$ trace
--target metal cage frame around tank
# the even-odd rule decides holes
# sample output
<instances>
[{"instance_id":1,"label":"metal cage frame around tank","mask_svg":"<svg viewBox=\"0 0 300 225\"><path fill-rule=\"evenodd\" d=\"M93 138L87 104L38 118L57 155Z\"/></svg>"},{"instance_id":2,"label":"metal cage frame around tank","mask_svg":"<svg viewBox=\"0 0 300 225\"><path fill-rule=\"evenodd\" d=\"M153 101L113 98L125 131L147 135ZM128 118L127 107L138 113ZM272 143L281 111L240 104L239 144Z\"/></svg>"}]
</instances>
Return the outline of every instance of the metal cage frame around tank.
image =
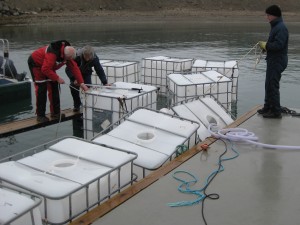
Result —
<instances>
[{"instance_id":1,"label":"metal cage frame around tank","mask_svg":"<svg viewBox=\"0 0 300 225\"><path fill-rule=\"evenodd\" d=\"M103 174L90 181L86 184L79 187L66 194L62 195L58 197L52 197L45 194L41 192L37 192L25 186L15 184L9 180L0 177L0 182L6 182L11 185L19 189L20 188L33 193L41 197L43 202L42 203L44 207L44 213L45 217L42 221L46 224L57 225L65 224L71 221L75 218L97 205L99 205L106 200L111 198L115 194L120 193L122 188L132 184L138 178L133 172L133 160L137 158L137 154L120 149L109 147L110 148L117 151L123 152L127 154L132 154L134 157L115 168L111 168L110 170ZM103 147L108 147L93 142L72 136L66 136L61 138L45 143L35 147L2 159L1 158L0 163L18 160L32 155L43 151L47 149L54 151L51 147L52 145L57 143L68 138L71 138L95 145ZM69 212L69 217L67 220L57 223L52 222L47 219L48 208L47 207L47 200L61 200L65 198L68 198ZM72 195L74 195L79 191L84 189L85 193L85 203L86 207L76 214L72 214ZM132 164L131 165L131 180L127 183L121 186L120 183L120 173L121 167L128 163ZM97 181L97 201L91 205L89 202L89 186ZM100 196L100 185L101 179L106 176L108 176L108 196ZM118 187L112 193L110 190L110 182L111 174L116 171L118 171ZM88 162L90 160L84 159Z\"/></svg>"},{"instance_id":2,"label":"metal cage frame around tank","mask_svg":"<svg viewBox=\"0 0 300 225\"><path fill-rule=\"evenodd\" d=\"M232 98L231 96L232 92L231 87L232 89L232 80L228 81L220 81L221 78L216 82L208 76L205 77L212 81L211 82L201 83L194 83L186 85L187 84L183 85L177 84L173 81L171 79L168 75L167 78L167 97L169 101L168 102L172 101L172 104L177 104L175 103L183 101L186 99L191 99L199 96L202 97L206 95L216 95L217 97L215 97L221 104L226 105L227 109L231 109L232 105ZM226 86L226 90L228 91L223 92L211 93L211 89L215 86L217 86L217 90L221 89L220 88L220 85L224 85L225 84ZM182 76L186 75L190 75L192 76L200 73L189 72L191 71L187 72L186 72L178 74L178 75ZM222 95L226 95L226 102L220 102L219 100L219 96L221 96ZM187 95L188 91L188 89L190 89L194 90L194 95L189 96ZM184 93L183 95L179 95L178 89L184 89ZM170 86L172 82L175 90L171 90ZM197 88L201 86L202 86L200 93ZM227 78L225 79L231 79L226 77L226 76L221 74L223 76ZM172 74L177 75L177 73ZM203 72L207 72L209 71L205 71ZM231 90L230 92L227 90ZM228 96L230 93L230 97Z\"/></svg>"},{"instance_id":3,"label":"metal cage frame around tank","mask_svg":"<svg viewBox=\"0 0 300 225\"><path fill-rule=\"evenodd\" d=\"M160 91L160 94L165 95L167 95L167 75L173 73L177 73L182 72L191 71L192 66L194 61L194 58L184 58L167 56L161 56L164 57L159 59L160 55L156 57L146 57L142 59L141 71L141 75L140 82L149 85L158 86ZM181 60L183 61L171 61L167 61L167 59ZM187 68L186 69L186 64L191 64L191 66ZM150 74L145 73L149 70ZM158 65L162 65L160 69Z\"/></svg>"},{"instance_id":4,"label":"metal cage frame around tank","mask_svg":"<svg viewBox=\"0 0 300 225\"><path fill-rule=\"evenodd\" d=\"M130 120L130 116L140 109L145 109L153 112L160 113L166 116L180 120L183 120L188 122L192 124L196 124L197 128L193 134L194 138L194 142L195 146L199 141L198 138L197 131L200 126L200 124L196 121L180 117L176 115L171 115L167 113L152 109L141 107L138 108L128 113L121 118L116 122L112 124L104 130L102 131L91 139L91 141L93 141L98 137L99 137L108 133L114 129L127 120L133 122ZM178 150L174 148L174 152L159 166L155 168L152 168L142 167L134 163L135 166L142 168L143 172L143 179L146 175L146 170L153 171L159 168L164 164L167 162L171 161L173 159L178 156ZM185 139L182 144L186 143L187 142L188 143L187 148L189 149L194 146L190 146L190 140L192 136L190 137ZM160 128L156 128L154 129L158 129ZM136 121L132 121L134 122L136 122Z\"/></svg>"},{"instance_id":5,"label":"metal cage frame around tank","mask_svg":"<svg viewBox=\"0 0 300 225\"><path fill-rule=\"evenodd\" d=\"M156 109L157 105L158 94L158 90L157 88L150 91L146 91L141 89L135 88L128 89L124 88L125 89L129 91L134 91L141 94L137 96L130 97L124 96L118 98L110 96L103 96L103 98L109 99L109 105L104 105L109 109L100 108L96 106L97 102L102 95L97 93L86 93L84 94L90 96L91 99L89 99L85 96L84 100L84 104L83 117L84 137L87 138L90 131L93 136L105 129L106 127L99 131L94 128L94 121L93 117L94 113L105 114L112 117L118 113L118 119L111 118L110 124L115 122L134 109L135 102L138 104L136 108L141 107L152 108ZM91 88L119 89L122 90L123 88L121 88L110 86L101 86L95 85ZM89 116L89 111L92 113L91 118ZM88 100L92 103L93 104L88 104ZM153 95L154 91L156 93L154 97ZM140 100L143 101L140 106ZM137 83L133 85L138 85ZM101 121L103 118L101 116ZM117 106L114 104L118 104ZM118 110L115 109L118 108Z\"/></svg>"},{"instance_id":6,"label":"metal cage frame around tank","mask_svg":"<svg viewBox=\"0 0 300 225\"><path fill-rule=\"evenodd\" d=\"M195 59L194 63L192 67L192 72L202 72L210 70L214 70L219 72L223 75L231 79L232 81L232 103L236 103L238 99L238 84L239 72L239 68L238 61L236 60L226 60L228 61L220 60L207 60ZM202 61L206 64L202 67L195 65L197 61ZM231 67L226 67L226 63L232 63L230 62L234 62L233 66ZM223 63L223 66L210 65L208 66L209 63L213 64L214 63L218 64Z\"/></svg>"},{"instance_id":7,"label":"metal cage frame around tank","mask_svg":"<svg viewBox=\"0 0 300 225\"><path fill-rule=\"evenodd\" d=\"M37 208L42 202L42 200L40 196L24 191L17 190L16 188L10 187L6 185L5 185L0 182L0 189L8 190L26 196L35 202L34 203L31 207L29 207L23 212L19 214L15 214L15 217L4 223L3 225L8 225L12 223L24 215L30 212L31 224L26 224L28 225L34 225L36 224L35 219L33 214L33 210Z\"/></svg>"},{"instance_id":8,"label":"metal cage frame around tank","mask_svg":"<svg viewBox=\"0 0 300 225\"><path fill-rule=\"evenodd\" d=\"M139 83L140 79L139 68L139 61L135 61L129 60L131 61L120 59L100 59L101 66L102 66L107 78L108 82L111 83L120 81L125 82L135 83ZM99 82L97 74L93 73L92 75L96 82L93 83L98 84L99 84ZM126 64L127 62L127 65L108 65L112 63L122 63ZM132 72L131 72L129 68L130 66L134 68ZM118 76L118 72L121 71L120 76ZM113 71L113 76L111 75L111 71Z\"/></svg>"},{"instance_id":9,"label":"metal cage frame around tank","mask_svg":"<svg viewBox=\"0 0 300 225\"><path fill-rule=\"evenodd\" d=\"M205 94L207 95L192 97L193 98L188 98L184 100L178 102L171 105L169 106L170 110L178 116L178 115L172 108L175 106L182 105L180 104L191 102L196 100L200 100L201 102L201 98L205 97L209 97L213 99L228 115L230 115L233 120L236 120L236 116L232 114L232 112L228 110L228 109L224 107L224 105L219 102L215 96L210 94ZM204 104L213 111L208 105L203 102L202 103ZM218 118L222 119L221 117Z\"/></svg>"},{"instance_id":10,"label":"metal cage frame around tank","mask_svg":"<svg viewBox=\"0 0 300 225\"><path fill-rule=\"evenodd\" d=\"M186 103L194 102L195 101L199 101L208 109L212 112L213 112L215 116L217 116L224 124L228 124L226 122L216 111L203 101L200 99L208 97L214 100L214 101L224 112L230 116L233 121L236 120L236 116L234 115L219 102L216 98L216 97L210 94L206 95L189 98L186 99L173 104L168 108L169 111L170 109L172 113L178 116L180 116L174 109L174 107L178 106L183 105ZM200 118L194 114L197 118L199 120L201 127L202 125L205 126L207 128L205 125L205 122ZM204 138L203 140L198 136L199 141L204 141ZM197 134L200 135L199 133Z\"/></svg>"}]
</instances>

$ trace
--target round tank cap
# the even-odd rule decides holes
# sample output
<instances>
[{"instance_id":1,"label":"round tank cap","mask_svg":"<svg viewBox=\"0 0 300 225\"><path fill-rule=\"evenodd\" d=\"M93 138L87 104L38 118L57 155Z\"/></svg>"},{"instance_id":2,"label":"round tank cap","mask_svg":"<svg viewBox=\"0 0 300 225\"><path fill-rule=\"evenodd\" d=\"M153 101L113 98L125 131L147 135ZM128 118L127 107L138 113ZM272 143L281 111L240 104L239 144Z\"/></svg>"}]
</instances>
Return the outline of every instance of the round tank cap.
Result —
<instances>
[{"instance_id":1,"label":"round tank cap","mask_svg":"<svg viewBox=\"0 0 300 225\"><path fill-rule=\"evenodd\" d=\"M143 131L138 134L137 133L137 137L138 141L143 142L151 142L155 139L155 135L153 131L149 130L147 131Z\"/></svg>"},{"instance_id":2,"label":"round tank cap","mask_svg":"<svg viewBox=\"0 0 300 225\"><path fill-rule=\"evenodd\" d=\"M211 115L207 115L206 118L208 122L208 123L212 124L210 123L217 124L218 124L217 120L212 116Z\"/></svg>"},{"instance_id":3,"label":"round tank cap","mask_svg":"<svg viewBox=\"0 0 300 225\"><path fill-rule=\"evenodd\" d=\"M67 159L61 159L54 161L52 164L52 169L57 170L61 170L73 168L77 163L77 160Z\"/></svg>"}]
</instances>

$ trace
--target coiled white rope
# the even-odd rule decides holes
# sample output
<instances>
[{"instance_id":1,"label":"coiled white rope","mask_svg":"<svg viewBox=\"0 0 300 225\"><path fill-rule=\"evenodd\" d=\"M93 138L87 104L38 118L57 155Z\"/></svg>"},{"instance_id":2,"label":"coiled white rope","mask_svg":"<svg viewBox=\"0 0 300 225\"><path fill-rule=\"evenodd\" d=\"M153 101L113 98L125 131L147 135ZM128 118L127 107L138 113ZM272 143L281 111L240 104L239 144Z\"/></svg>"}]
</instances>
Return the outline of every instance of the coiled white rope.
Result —
<instances>
[{"instance_id":1,"label":"coiled white rope","mask_svg":"<svg viewBox=\"0 0 300 225\"><path fill-rule=\"evenodd\" d=\"M266 148L273 149L295 150L300 150L300 146L280 145L267 144L259 142L258 143L258 138L253 132L249 132L249 131L243 128L234 128L218 129L217 125L212 123L213 124L209 124L208 129L208 131L213 137L218 138L224 139L236 142L245 142Z\"/></svg>"}]
</instances>

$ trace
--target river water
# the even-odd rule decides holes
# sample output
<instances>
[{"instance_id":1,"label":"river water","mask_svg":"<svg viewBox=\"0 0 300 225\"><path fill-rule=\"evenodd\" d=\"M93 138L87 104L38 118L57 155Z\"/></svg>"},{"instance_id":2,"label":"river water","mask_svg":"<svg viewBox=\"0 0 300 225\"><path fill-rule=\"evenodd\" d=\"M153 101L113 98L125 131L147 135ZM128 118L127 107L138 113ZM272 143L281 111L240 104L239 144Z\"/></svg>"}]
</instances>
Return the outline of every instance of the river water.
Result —
<instances>
[{"instance_id":1,"label":"river water","mask_svg":"<svg viewBox=\"0 0 300 225\"><path fill-rule=\"evenodd\" d=\"M267 39L270 28L264 17L262 17L261 23L222 23L222 21L211 23L190 21L192 22L118 23L101 24L97 23L81 24L58 25L14 26L0 27L0 38L8 39L10 43L10 58L14 60L18 71L26 71L29 76L27 59L32 51L54 40L66 39L77 48L86 45L92 45L101 59L110 59L132 61L141 61L143 57L166 56L184 58L191 58L207 60L237 60L239 67L237 112L238 117L256 105L263 104L265 71L266 65L263 57L257 65L256 62L259 55L252 49L258 41ZM281 85L281 105L290 108L300 108L300 101L298 97L300 93L299 87L300 83L300 23L286 23L290 32L289 57L289 66L283 74ZM0 158L35 146L62 136L71 135L77 135L71 120L63 123L0 139ZM32 89L32 99L0 106L0 123L34 116L35 97ZM72 98L67 84L61 86L61 109L72 108ZM57 72L68 82L63 68Z\"/></svg>"}]
</instances>

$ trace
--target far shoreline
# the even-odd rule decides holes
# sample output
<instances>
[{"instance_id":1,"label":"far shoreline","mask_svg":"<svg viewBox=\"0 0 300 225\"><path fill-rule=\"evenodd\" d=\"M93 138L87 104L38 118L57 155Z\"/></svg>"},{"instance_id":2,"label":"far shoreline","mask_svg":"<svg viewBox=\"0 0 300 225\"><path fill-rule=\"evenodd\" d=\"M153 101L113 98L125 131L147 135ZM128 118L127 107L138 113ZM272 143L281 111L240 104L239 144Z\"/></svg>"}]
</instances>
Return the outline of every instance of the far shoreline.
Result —
<instances>
[{"instance_id":1,"label":"far shoreline","mask_svg":"<svg viewBox=\"0 0 300 225\"><path fill-rule=\"evenodd\" d=\"M243 22L247 23L266 22L264 12L250 11L242 11L216 10L208 11L185 9L174 9L175 10L143 11L128 11L124 10L114 11L71 11L31 13L27 13L19 16L4 16L0 17L0 25L5 26L35 25L52 24L63 24L86 23L132 23L161 22L192 22L207 23L211 22L218 23L239 23ZM286 22L300 22L300 13L296 12L288 12L283 13L283 17Z\"/></svg>"}]
</instances>

